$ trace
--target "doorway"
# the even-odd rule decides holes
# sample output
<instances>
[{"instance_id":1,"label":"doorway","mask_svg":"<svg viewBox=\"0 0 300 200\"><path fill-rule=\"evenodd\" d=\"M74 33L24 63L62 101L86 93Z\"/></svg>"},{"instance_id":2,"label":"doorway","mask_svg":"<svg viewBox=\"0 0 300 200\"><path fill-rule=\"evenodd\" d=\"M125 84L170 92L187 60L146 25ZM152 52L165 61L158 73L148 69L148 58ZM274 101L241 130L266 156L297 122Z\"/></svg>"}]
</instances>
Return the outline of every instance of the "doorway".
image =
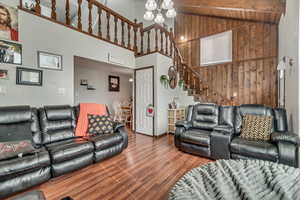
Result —
<instances>
[{"instance_id":1,"label":"doorway","mask_svg":"<svg viewBox=\"0 0 300 200\"><path fill-rule=\"evenodd\" d=\"M151 67L147 67L136 69L134 74L135 80L134 84L135 92L134 94L135 98L135 132L151 136L154 136L154 115L152 115L146 110L150 107L154 107L154 66L149 66Z\"/></svg>"}]
</instances>

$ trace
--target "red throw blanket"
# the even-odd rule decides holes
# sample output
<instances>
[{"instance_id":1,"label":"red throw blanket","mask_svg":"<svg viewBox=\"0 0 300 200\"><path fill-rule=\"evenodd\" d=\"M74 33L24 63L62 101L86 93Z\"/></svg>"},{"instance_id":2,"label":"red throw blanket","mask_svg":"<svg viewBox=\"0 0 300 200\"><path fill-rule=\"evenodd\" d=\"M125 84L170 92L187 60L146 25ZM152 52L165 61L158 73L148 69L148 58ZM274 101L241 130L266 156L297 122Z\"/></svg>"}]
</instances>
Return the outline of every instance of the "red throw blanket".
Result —
<instances>
[{"instance_id":1,"label":"red throw blanket","mask_svg":"<svg viewBox=\"0 0 300 200\"><path fill-rule=\"evenodd\" d=\"M85 136L87 136L88 122L88 114L99 115L107 115L107 111L106 106L105 104L85 103L81 103L83 104L80 104L80 112L77 124L75 135L80 137Z\"/></svg>"}]
</instances>

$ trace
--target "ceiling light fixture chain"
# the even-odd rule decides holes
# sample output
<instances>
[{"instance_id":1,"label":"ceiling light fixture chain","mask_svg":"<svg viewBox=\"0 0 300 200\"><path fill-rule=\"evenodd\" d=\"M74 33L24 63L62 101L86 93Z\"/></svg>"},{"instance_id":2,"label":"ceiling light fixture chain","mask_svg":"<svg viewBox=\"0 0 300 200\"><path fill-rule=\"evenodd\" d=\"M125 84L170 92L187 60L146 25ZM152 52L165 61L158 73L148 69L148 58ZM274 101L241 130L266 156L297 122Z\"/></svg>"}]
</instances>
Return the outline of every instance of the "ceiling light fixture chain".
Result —
<instances>
[{"instance_id":1,"label":"ceiling light fixture chain","mask_svg":"<svg viewBox=\"0 0 300 200\"><path fill-rule=\"evenodd\" d=\"M165 21L164 13L167 18L175 18L177 14L175 9L174 6L173 0L147 0L146 4L145 5L146 11L144 15L144 19L148 21L150 21L154 20L155 23L159 24L163 24Z\"/></svg>"}]
</instances>

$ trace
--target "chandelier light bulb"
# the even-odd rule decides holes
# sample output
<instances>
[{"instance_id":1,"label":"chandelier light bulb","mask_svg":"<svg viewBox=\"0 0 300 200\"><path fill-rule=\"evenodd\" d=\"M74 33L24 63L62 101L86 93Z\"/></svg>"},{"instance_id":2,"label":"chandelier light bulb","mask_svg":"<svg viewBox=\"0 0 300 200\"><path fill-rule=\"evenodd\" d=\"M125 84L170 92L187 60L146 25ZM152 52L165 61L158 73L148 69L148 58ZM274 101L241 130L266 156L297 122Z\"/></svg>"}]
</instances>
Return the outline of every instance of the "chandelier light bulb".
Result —
<instances>
[{"instance_id":1,"label":"chandelier light bulb","mask_svg":"<svg viewBox=\"0 0 300 200\"><path fill-rule=\"evenodd\" d=\"M153 11L157 9L157 4L155 0L147 0L146 5L145 3L145 8L149 11Z\"/></svg>"},{"instance_id":2,"label":"chandelier light bulb","mask_svg":"<svg viewBox=\"0 0 300 200\"><path fill-rule=\"evenodd\" d=\"M144 19L148 21L152 21L154 18L154 13L153 15L152 11L146 11L146 13L144 15Z\"/></svg>"},{"instance_id":3,"label":"chandelier light bulb","mask_svg":"<svg viewBox=\"0 0 300 200\"><path fill-rule=\"evenodd\" d=\"M174 8L173 8L169 10L168 10L166 14L166 15L168 18L172 18L176 17L177 14Z\"/></svg>"},{"instance_id":4,"label":"chandelier light bulb","mask_svg":"<svg viewBox=\"0 0 300 200\"><path fill-rule=\"evenodd\" d=\"M162 14L163 13L158 13L154 21L155 21L155 23L159 24L163 24L165 20Z\"/></svg>"},{"instance_id":5,"label":"chandelier light bulb","mask_svg":"<svg viewBox=\"0 0 300 200\"><path fill-rule=\"evenodd\" d=\"M164 0L161 6L162 6L162 9L168 10L172 9L174 4L172 0Z\"/></svg>"}]
</instances>

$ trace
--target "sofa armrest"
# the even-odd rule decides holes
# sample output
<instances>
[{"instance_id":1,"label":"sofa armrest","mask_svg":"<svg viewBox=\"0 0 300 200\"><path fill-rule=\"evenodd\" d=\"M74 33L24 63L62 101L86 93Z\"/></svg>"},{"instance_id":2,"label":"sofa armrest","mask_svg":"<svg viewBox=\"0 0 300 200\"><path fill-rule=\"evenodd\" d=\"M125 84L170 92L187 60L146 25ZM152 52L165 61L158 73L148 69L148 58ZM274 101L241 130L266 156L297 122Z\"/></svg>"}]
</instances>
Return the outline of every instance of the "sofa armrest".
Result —
<instances>
[{"instance_id":1,"label":"sofa armrest","mask_svg":"<svg viewBox=\"0 0 300 200\"><path fill-rule=\"evenodd\" d=\"M271 141L276 143L281 142L285 142L293 144L297 146L299 146L300 144L300 138L296 135L292 133L286 132L287 133L281 132L275 132L271 134Z\"/></svg>"},{"instance_id":2,"label":"sofa armrest","mask_svg":"<svg viewBox=\"0 0 300 200\"><path fill-rule=\"evenodd\" d=\"M120 129L126 126L122 123L115 121L113 127L114 125L114 132L116 132Z\"/></svg>"},{"instance_id":3,"label":"sofa armrest","mask_svg":"<svg viewBox=\"0 0 300 200\"><path fill-rule=\"evenodd\" d=\"M211 157L216 160L219 159L230 159L231 156L230 151L230 144L232 139L234 135L234 131L233 127L228 126L224 125L219 125L214 128L210 136L210 139Z\"/></svg>"},{"instance_id":4,"label":"sofa armrest","mask_svg":"<svg viewBox=\"0 0 300 200\"><path fill-rule=\"evenodd\" d=\"M224 125L218 125L220 126L216 126L213 130L215 132L223 133L224 134L229 135L233 135L234 133L234 128L230 126Z\"/></svg>"},{"instance_id":5,"label":"sofa armrest","mask_svg":"<svg viewBox=\"0 0 300 200\"><path fill-rule=\"evenodd\" d=\"M187 130L191 128L192 128L192 123L188 121L177 121L176 124L176 128L180 128L181 127L185 128L185 130Z\"/></svg>"},{"instance_id":6,"label":"sofa armrest","mask_svg":"<svg viewBox=\"0 0 300 200\"><path fill-rule=\"evenodd\" d=\"M125 128L125 125L119 122L114 122L114 130L115 134L116 132L121 134L123 138L123 149L127 148L128 146L128 135Z\"/></svg>"}]
</instances>

